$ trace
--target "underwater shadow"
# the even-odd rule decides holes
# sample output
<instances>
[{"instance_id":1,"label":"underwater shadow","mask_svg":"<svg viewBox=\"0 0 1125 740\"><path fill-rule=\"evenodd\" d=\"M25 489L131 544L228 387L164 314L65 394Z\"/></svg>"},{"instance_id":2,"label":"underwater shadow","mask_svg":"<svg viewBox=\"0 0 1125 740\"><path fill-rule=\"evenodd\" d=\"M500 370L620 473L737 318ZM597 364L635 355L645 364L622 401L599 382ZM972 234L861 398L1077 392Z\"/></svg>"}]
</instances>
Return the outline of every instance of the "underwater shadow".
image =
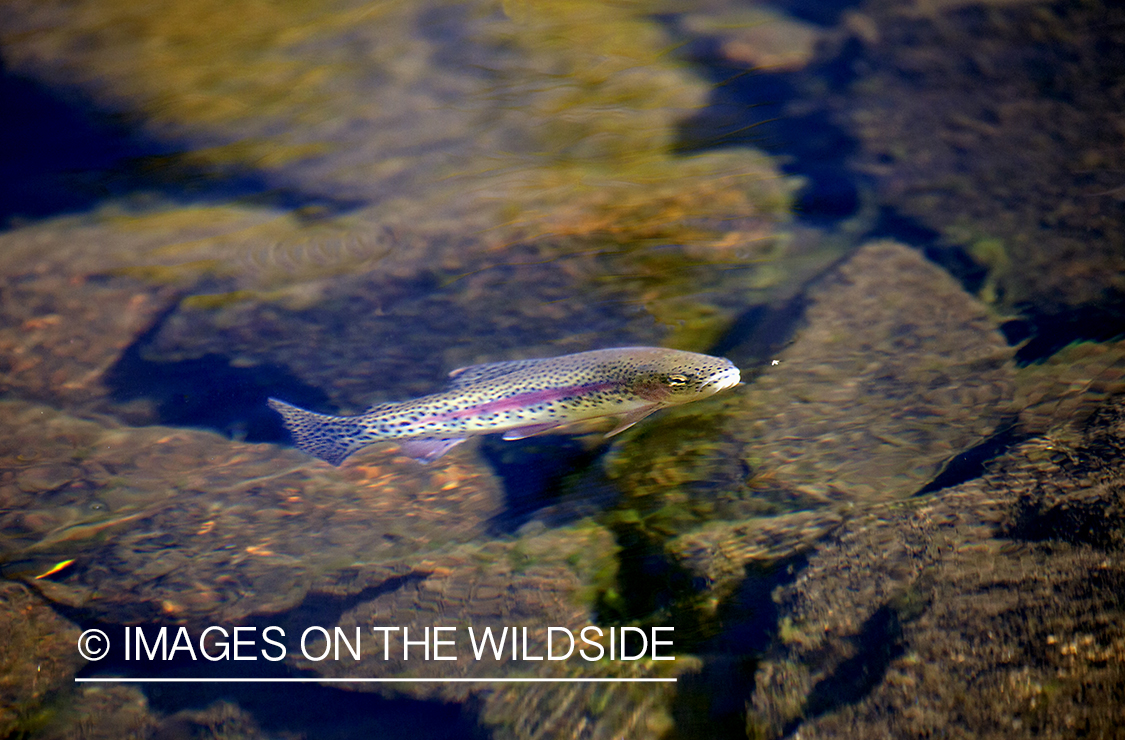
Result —
<instances>
[{"instance_id":1,"label":"underwater shadow","mask_svg":"<svg viewBox=\"0 0 1125 740\"><path fill-rule=\"evenodd\" d=\"M500 480L504 491L505 509L488 520L488 528L494 534L513 534L530 522L537 521L547 526L561 526L603 512L621 496L615 487L598 474L595 463L605 451L605 444L591 450L573 435L547 434L521 440L503 441L497 434L483 437L478 449L482 457Z\"/></svg>"},{"instance_id":2,"label":"underwater shadow","mask_svg":"<svg viewBox=\"0 0 1125 740\"><path fill-rule=\"evenodd\" d=\"M143 131L139 121L101 107L78 90L57 88L11 72L0 58L0 109L19 113L4 116L0 141L0 229L25 221L90 210L105 201L140 194L147 199L156 196L186 203L239 201L248 204L292 210L313 220L353 211L364 203L306 192L274 182L264 174L245 167L205 167L188 162L189 147L185 143L158 139Z\"/></svg>"},{"instance_id":3,"label":"underwater shadow","mask_svg":"<svg viewBox=\"0 0 1125 740\"><path fill-rule=\"evenodd\" d=\"M156 424L209 429L231 438L257 443L284 443L290 440L279 415L268 408L266 401L269 396L282 396L302 406L322 407L328 405L328 397L324 392L299 380L283 366L267 364L250 367L237 366L226 356L210 353L198 358L169 362L150 361L144 357L145 349L159 332L164 322L180 308L174 303L126 348L105 375L104 381L114 403L123 403L143 399L151 400L156 408Z\"/></svg>"},{"instance_id":4,"label":"underwater shadow","mask_svg":"<svg viewBox=\"0 0 1125 740\"><path fill-rule=\"evenodd\" d=\"M905 653L901 613L894 606L887 604L875 611L864 623L859 633L850 639L856 650L856 654L836 667L836 669L814 685L808 697L803 716L794 720L784 729L783 734L791 735L801 723L832 712L841 707L859 702L881 683L890 663Z\"/></svg>"},{"instance_id":5,"label":"underwater shadow","mask_svg":"<svg viewBox=\"0 0 1125 740\"><path fill-rule=\"evenodd\" d=\"M808 563L803 553L766 565L748 564L745 577L734 592L717 607L714 618L721 629L712 637L699 644L692 651L703 659L702 670L679 677L672 712L676 726L666 740L685 740L689 738L706 737L716 740L743 740L746 736L746 708L755 691L755 676L761 656L776 639L780 626L780 611L771 594L779 587L793 582Z\"/></svg>"},{"instance_id":6,"label":"underwater shadow","mask_svg":"<svg viewBox=\"0 0 1125 740\"><path fill-rule=\"evenodd\" d=\"M159 716L160 728L155 737L211 737L215 731L212 719L196 714L225 701L250 714L261 731L318 740L349 740L358 736L408 740L423 737L439 740L486 740L492 734L480 724L475 701L454 702L398 696L391 698L362 690L351 690L313 683L227 683L196 681L140 683L150 710ZM281 614L253 617L236 625L257 628L260 635L266 626L279 625L289 634L298 634L309 624L335 625L342 614L357 604L424 580L426 573L409 573L345 596L311 592L299 605ZM100 661L89 663L76 674L80 677L106 676L169 679L216 676L210 664L202 666L183 655L164 660L125 660L117 651ZM223 679L319 678L317 674L270 661L256 660L249 662L225 660L220 665ZM110 635L118 634L122 626L82 619L83 610L63 607L58 610L84 629L97 628ZM160 623L136 626L158 630Z\"/></svg>"}]
</instances>

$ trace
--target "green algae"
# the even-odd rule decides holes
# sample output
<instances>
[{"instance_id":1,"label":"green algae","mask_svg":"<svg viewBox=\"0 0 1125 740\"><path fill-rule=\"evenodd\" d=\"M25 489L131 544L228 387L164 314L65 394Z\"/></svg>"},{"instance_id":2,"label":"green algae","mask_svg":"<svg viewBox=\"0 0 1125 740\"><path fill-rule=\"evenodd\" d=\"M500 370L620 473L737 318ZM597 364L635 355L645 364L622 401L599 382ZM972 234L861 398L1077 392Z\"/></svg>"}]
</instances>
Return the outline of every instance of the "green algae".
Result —
<instances>
[{"instance_id":1,"label":"green algae","mask_svg":"<svg viewBox=\"0 0 1125 740\"><path fill-rule=\"evenodd\" d=\"M1079 726L1094 735L1111 734L1120 721L1125 648L1119 594L1124 576L1120 561L1122 502L1120 481L1121 431L1125 417L1119 397L1102 398L1094 388L1094 413L1066 421L1071 455L1042 456L1042 450L1053 447L1054 432L1024 440L993 461L985 475L906 506L887 507L849 521L811 556L801 578L773 594L781 615L781 639L763 656L746 722L765 738L794 732L810 737L908 735L944 726L978 734L1065 736ZM833 701L840 691L854 691L854 700Z\"/></svg>"},{"instance_id":2,"label":"green algae","mask_svg":"<svg viewBox=\"0 0 1125 740\"><path fill-rule=\"evenodd\" d=\"M674 142L673 123L705 102L707 87L682 63L670 58L671 43L652 19L654 4L635 1L608 3L585 0L547 0L543 2L515 2L505 5L514 23L496 26L500 42L518 46L524 53L532 75L511 80L522 85L550 78L562 84L538 87L530 113L545 123L534 135L543 147L536 152L560 161L593 160L622 163L651 151L668 151Z\"/></svg>"},{"instance_id":3,"label":"green algae","mask_svg":"<svg viewBox=\"0 0 1125 740\"><path fill-rule=\"evenodd\" d=\"M361 204L357 213L331 224L338 236L310 229L295 217L266 213L237 225L240 209L176 208L105 221L131 231L148 228L168 236L166 247L129 254L125 245L112 251L132 276L177 287L217 277L231 284L198 301L199 307L220 308L248 300L317 302L317 282L370 269L388 252L386 243L344 250L326 265L321 245L336 238L363 242L389 225L406 226L407 238L388 245L401 261L408 250L418 263L450 260L450 255L425 245L436 238L459 250L503 251L515 242L549 238L560 257L598 250L622 256L614 271L651 284L642 300L660 323L673 329L675 346L698 346L722 333L735 311L727 306L695 306L694 292L673 277L694 264L747 265L782 260L776 231L787 222L794 181L780 176L773 161L750 148L683 156L674 152L679 123L706 103L710 87L675 51L648 4L579 1L507 5L507 18L485 2L314 6L290 0L275 7L259 2L181 6L173 0L139 6L108 0L76 8L48 3L36 10L36 34L6 36L12 63L27 73L79 85L111 107L127 109L156 129L173 131L193 144L179 157L223 167L239 162L316 192L339 192ZM461 24L451 39L428 38L416 30L426 13L452 13ZM645 252L665 244L680 245L683 254L654 265ZM784 269L770 273L773 286L794 276ZM471 58L471 64L448 64L444 54ZM205 224L212 227L212 238L191 238ZM471 239L449 240L452 233L473 234Z\"/></svg>"},{"instance_id":4,"label":"green algae","mask_svg":"<svg viewBox=\"0 0 1125 740\"><path fill-rule=\"evenodd\" d=\"M712 494L705 482L713 480L726 482L721 476L728 464L725 457L722 421L731 408L730 404L718 400L705 404L697 403L690 408L671 410L625 436L604 460L606 474L627 492L634 511L639 507L650 513L661 508L667 494L674 489L686 495L685 485L695 483L699 493ZM700 496L699 506L713 507L713 498ZM654 459L661 463L652 464Z\"/></svg>"},{"instance_id":5,"label":"green algae","mask_svg":"<svg viewBox=\"0 0 1125 740\"><path fill-rule=\"evenodd\" d=\"M640 277L657 274L665 281L692 262L737 260L744 264L775 255L775 228L787 220L795 182L781 177L767 157L749 149L684 156L675 153L676 124L706 102L707 86L683 63L670 56L670 42L650 19L655 8L645 3L608 3L567 0L547 3L509 3L509 10L517 22L504 39L525 51L527 66L510 85L517 90L529 86L538 91L521 99L521 113L539 121L526 152L515 156L526 164L519 169L519 181L504 209L504 222L524 239L558 235L613 246L625 254L629 272ZM670 243L686 245L676 264L654 265L645 247ZM707 326L711 337L721 332L721 322ZM681 294L664 282L664 295ZM679 308L667 307L664 320Z\"/></svg>"},{"instance_id":6,"label":"green algae","mask_svg":"<svg viewBox=\"0 0 1125 740\"><path fill-rule=\"evenodd\" d=\"M909 8L891 3L873 3L864 17L869 30L854 37L870 60L870 68L829 105L861 143L856 164L874 176L881 200L941 235L936 253L953 264L967 255L987 274L980 283L980 297L1002 313L1019 313L1034 320L1085 310L1086 336L1097 336L1098 323L1119 326L1125 239L1119 196L1125 156L1116 122L1123 95L1117 83L1125 69L1120 33L1122 10L1117 4L1098 1L1053 7L1029 3L998 4L977 15L965 12L960 1Z\"/></svg>"},{"instance_id":7,"label":"green algae","mask_svg":"<svg viewBox=\"0 0 1125 740\"><path fill-rule=\"evenodd\" d=\"M52 720L58 710L58 702L53 700L72 686L73 676L84 662L73 648L78 639L78 627L59 616L41 599L24 586L4 580L0 585L0 639L5 647L0 660L0 730L7 738L33 734Z\"/></svg>"},{"instance_id":8,"label":"green algae","mask_svg":"<svg viewBox=\"0 0 1125 740\"><path fill-rule=\"evenodd\" d=\"M1083 421L1105 400L1125 390L1125 341L1103 343L1089 342L1075 342L1048 357L1019 369L1016 376L1017 386L1017 406L1020 410L1020 424L1023 430L1032 433L1064 434L1065 425Z\"/></svg>"},{"instance_id":9,"label":"green algae","mask_svg":"<svg viewBox=\"0 0 1125 740\"><path fill-rule=\"evenodd\" d=\"M75 9L48 3L37 10L45 23L35 35L10 40L10 57L20 70L51 80L66 68L66 78L112 108L129 111L159 135L169 131L187 144L176 158L199 168L246 166L275 183L351 199L358 206L345 216L326 217L241 203L105 205L84 222L46 222L6 240L31 242L46 237L69 275L107 274L166 290L178 302L144 351L146 362L174 362L215 354L240 365L281 365L346 409L429 391L450 368L482 361L551 354L616 344L655 344L704 351L720 339L747 305L788 292L835 255L815 248L790 261L784 236L795 180L783 177L772 160L751 148L684 156L674 151L679 124L707 102L711 85L681 59L648 4L576 2L535 3L499 16L488 3L384 3L372 6L282 4L271 18L258 3L173 9L174 2L124 7L109 0ZM155 421L153 405L122 403L101 406L134 422ZM464 335L499 337L489 356L467 359L460 340ZM437 13L458 19L446 36L418 32ZM471 319L452 336L445 318L453 311ZM224 25L244 15L243 27L225 36ZM303 348L327 343L326 352L311 356ZM111 30L121 24L134 32L127 38Z\"/></svg>"},{"instance_id":10,"label":"green algae","mask_svg":"<svg viewBox=\"0 0 1125 740\"><path fill-rule=\"evenodd\" d=\"M110 1L91 3L66 11L60 6L44 5L38 9L39 17L65 12L65 26L57 27L55 35L38 40L52 51L47 62L59 66L58 74L78 72L77 79L98 88L108 99L122 102L155 129L183 129L185 124L221 129L267 118L295 123L330 100L330 81L347 70L326 54L313 64L291 51L337 33L354 23L378 13L379 4L355 8L319 5L298 0L242 0L236 3L209 1L188 3L166 0L142 4ZM321 144L287 143L285 137L260 136L225 145L196 150L191 156L214 163L256 163L304 157ZM75 70L83 62L90 66Z\"/></svg>"},{"instance_id":11,"label":"green algae","mask_svg":"<svg viewBox=\"0 0 1125 740\"><path fill-rule=\"evenodd\" d=\"M447 662L404 660L399 650L391 650L388 660L377 660L377 675L398 677L649 678L672 678L698 669L699 661L679 653L675 661L623 661L571 659L559 661L512 659L505 649L497 660L488 650L482 660L471 659L466 631L526 627L527 654L545 655L547 626L566 627L577 633L585 626L597 624L589 596L597 589L597 582L612 573L617 552L613 537L605 527L588 520L514 539L466 543L430 558L416 570L420 577L407 587L379 589L375 596L358 602L340 615L339 624L348 633L357 625L388 624L407 626L413 635L427 625L457 626L461 658ZM671 727L674 686L658 684L533 684L513 686L440 683L359 687L388 694L452 701L472 700L479 710L481 722L503 737L528 738L564 737L580 731L590 738L659 737ZM291 663L325 677L370 676L373 668L347 662L312 662L293 657ZM359 583L348 587L358 594Z\"/></svg>"},{"instance_id":12,"label":"green algae","mask_svg":"<svg viewBox=\"0 0 1125 740\"><path fill-rule=\"evenodd\" d=\"M726 597L744 577L747 564L777 562L806 551L849 517L849 508L908 497L930 481L955 454L989 436L1016 409L1015 365L991 313L942 271L908 248L885 242L865 246L809 291L805 323L774 363L722 398L667 413L626 434L604 460L605 474L621 488L624 498L605 520L621 536L632 538L648 553L660 553L672 567L706 580L712 605ZM685 594L678 608L706 610L707 599Z\"/></svg>"}]
</instances>

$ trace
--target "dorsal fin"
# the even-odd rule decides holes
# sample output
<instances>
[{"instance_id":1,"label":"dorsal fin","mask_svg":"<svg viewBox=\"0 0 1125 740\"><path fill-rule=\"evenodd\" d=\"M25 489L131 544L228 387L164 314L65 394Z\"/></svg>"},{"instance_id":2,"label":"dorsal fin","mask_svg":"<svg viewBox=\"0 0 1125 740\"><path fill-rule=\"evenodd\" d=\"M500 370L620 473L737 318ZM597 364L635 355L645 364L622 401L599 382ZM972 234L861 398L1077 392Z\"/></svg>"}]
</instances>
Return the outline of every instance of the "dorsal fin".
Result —
<instances>
[{"instance_id":1,"label":"dorsal fin","mask_svg":"<svg viewBox=\"0 0 1125 740\"><path fill-rule=\"evenodd\" d=\"M449 388L457 388L502 377L521 370L532 367L545 361L542 359L527 359L521 360L495 362L468 366L454 370L449 375Z\"/></svg>"}]
</instances>

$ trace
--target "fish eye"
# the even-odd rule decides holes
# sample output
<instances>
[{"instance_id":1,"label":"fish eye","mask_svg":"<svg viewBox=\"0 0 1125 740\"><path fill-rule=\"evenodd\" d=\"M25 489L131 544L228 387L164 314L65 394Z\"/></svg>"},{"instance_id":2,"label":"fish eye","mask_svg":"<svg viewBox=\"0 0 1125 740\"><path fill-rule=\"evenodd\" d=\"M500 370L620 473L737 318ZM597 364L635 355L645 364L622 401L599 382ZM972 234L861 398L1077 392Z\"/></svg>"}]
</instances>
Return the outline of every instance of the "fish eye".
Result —
<instances>
[{"instance_id":1,"label":"fish eye","mask_svg":"<svg viewBox=\"0 0 1125 740\"><path fill-rule=\"evenodd\" d=\"M672 374L665 376L664 380L667 385L674 388L682 387L687 384L689 380L688 376L681 374Z\"/></svg>"}]
</instances>

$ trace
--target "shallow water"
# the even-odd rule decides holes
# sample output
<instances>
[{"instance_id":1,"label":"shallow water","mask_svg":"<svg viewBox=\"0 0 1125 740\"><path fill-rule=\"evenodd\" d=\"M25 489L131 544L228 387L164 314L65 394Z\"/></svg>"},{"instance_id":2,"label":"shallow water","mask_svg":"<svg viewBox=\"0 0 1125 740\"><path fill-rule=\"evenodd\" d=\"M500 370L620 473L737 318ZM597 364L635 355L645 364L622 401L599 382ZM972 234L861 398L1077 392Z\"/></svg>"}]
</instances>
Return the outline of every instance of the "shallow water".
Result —
<instances>
[{"instance_id":1,"label":"shallow water","mask_svg":"<svg viewBox=\"0 0 1125 740\"><path fill-rule=\"evenodd\" d=\"M1 93L13 118L0 174L0 624L0 738L638 737L1111 736L1125 719L1124 500L1120 483L1125 269L1124 129L1125 15L1106 5L861 2L847 5L459 2L13 3L0 8ZM597 424L511 442L486 435L424 467L382 442L333 467L295 450L266 397L340 415L434 392L464 366L641 344L725 355L741 367L744 385L706 400L661 412L611 440ZM483 647L486 628L504 647Z\"/></svg>"}]
</instances>

